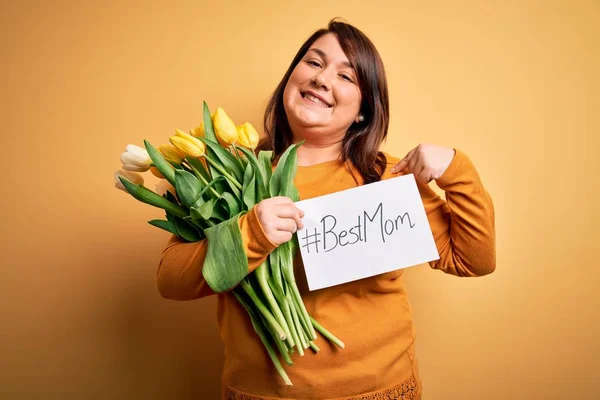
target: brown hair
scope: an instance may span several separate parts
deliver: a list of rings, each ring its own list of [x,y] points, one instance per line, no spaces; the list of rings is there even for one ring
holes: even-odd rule
[[[333,19],[329,23],[327,28],[317,30],[301,47],[292,61],[283,78],[271,96],[264,115],[264,127],[267,137],[260,142],[259,150],[267,149],[273,150],[275,162],[294,141],[283,104],[283,92],[294,69],[304,56],[312,44],[319,38],[328,33],[335,34],[343,50],[357,74],[357,78],[362,97],[360,112],[364,117],[364,121],[352,124],[345,134],[342,144],[341,160],[351,162],[362,177],[365,184],[381,180],[387,161],[385,155],[378,149],[387,136],[389,121],[389,103],[387,83],[383,62],[373,43],[361,31],[349,24]]]

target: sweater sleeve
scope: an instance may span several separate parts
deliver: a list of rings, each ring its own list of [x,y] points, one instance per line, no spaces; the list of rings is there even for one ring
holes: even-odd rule
[[[176,300],[190,300],[200,298],[214,294],[203,277],[202,270],[208,247],[208,240],[204,239],[197,242],[185,242],[173,234],[162,253],[157,272],[157,284],[160,294],[165,298]],[[247,255],[249,267],[248,274],[252,272],[265,261],[268,255],[277,246],[270,242],[264,232],[256,214],[255,207],[246,214],[241,216],[239,220],[245,251]]]
[[[495,269],[495,234],[494,207],[490,196],[483,186],[475,167],[467,156],[459,150],[455,150],[455,156],[448,168],[441,177],[436,180],[439,187],[445,191],[446,202],[438,196],[428,185],[417,183],[437,247],[440,259],[429,263],[431,267],[453,275],[470,277],[491,274]]]

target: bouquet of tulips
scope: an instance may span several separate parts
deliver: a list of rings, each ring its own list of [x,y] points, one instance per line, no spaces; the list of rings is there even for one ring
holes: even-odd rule
[[[297,237],[277,247],[262,265],[248,275],[248,261],[244,249],[238,219],[256,204],[269,197],[286,196],[297,202],[298,193],[293,183],[297,165],[296,154],[301,143],[291,146],[281,157],[273,171],[271,151],[260,151],[257,157],[254,152],[260,136],[250,123],[236,126],[221,107],[211,116],[208,106],[204,101],[203,121],[197,128],[190,130],[189,134],[177,129],[175,135],[169,138],[170,144],[164,144],[156,148],[144,140],[145,148],[129,145],[120,158],[124,168],[116,173],[116,187],[127,192],[140,201],[165,210],[167,220],[150,220],[150,224],[168,231],[186,241],[192,242],[207,238],[209,243],[203,267],[203,276],[213,291],[219,293],[234,287],[232,292],[246,310],[276,369],[287,385],[292,384],[282,366],[274,346],[288,365],[293,365],[291,355],[296,351],[302,356],[308,347],[318,353],[315,329],[330,341],[343,348],[344,344],[308,314],[296,285],[293,267],[293,257],[297,249]],[[163,180],[164,194],[159,194],[143,186],[143,178],[139,173],[149,170]]]

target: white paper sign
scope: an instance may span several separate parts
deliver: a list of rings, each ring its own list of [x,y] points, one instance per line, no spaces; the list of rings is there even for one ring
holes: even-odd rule
[[[297,231],[298,240],[310,290],[316,290],[439,259],[439,257],[422,201],[413,175],[410,174],[295,203],[304,213],[304,229]]]

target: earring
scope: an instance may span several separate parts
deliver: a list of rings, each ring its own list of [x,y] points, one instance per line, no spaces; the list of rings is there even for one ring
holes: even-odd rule
[[[364,117],[362,114],[359,114],[357,118],[357,122],[359,123],[364,121],[365,118]]]

